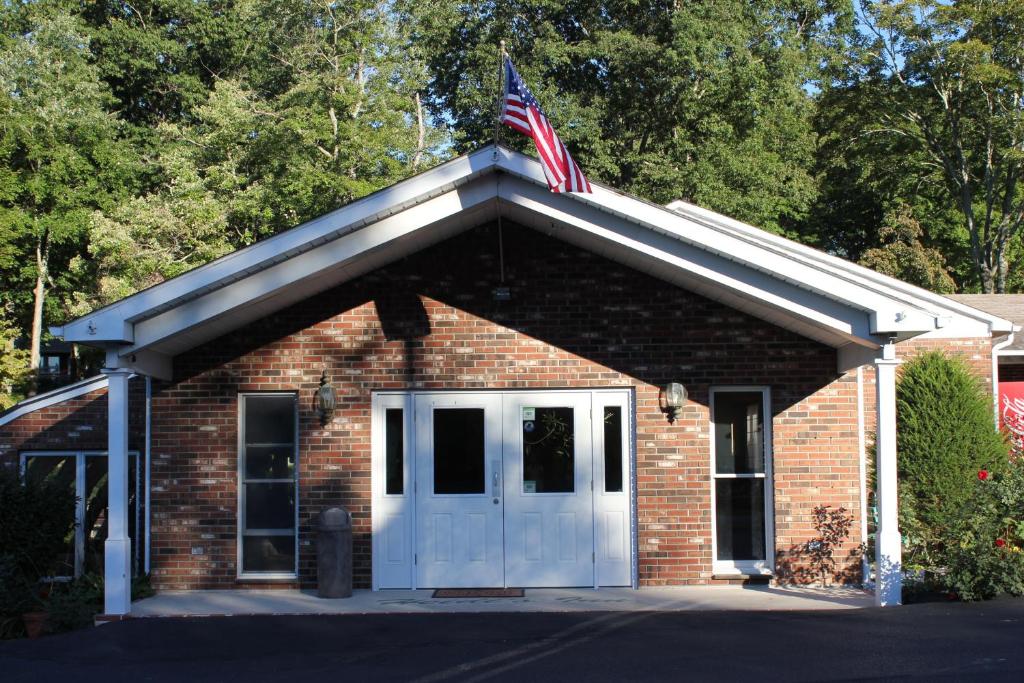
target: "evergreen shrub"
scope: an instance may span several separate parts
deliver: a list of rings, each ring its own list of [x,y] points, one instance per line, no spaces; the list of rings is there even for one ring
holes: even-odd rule
[[[955,549],[962,544],[955,532],[975,494],[979,470],[1000,478],[1009,466],[1009,450],[1004,436],[994,429],[992,396],[961,359],[929,351],[905,363],[897,388],[897,432],[900,528],[904,538],[904,567],[919,574],[932,587],[942,587]]]

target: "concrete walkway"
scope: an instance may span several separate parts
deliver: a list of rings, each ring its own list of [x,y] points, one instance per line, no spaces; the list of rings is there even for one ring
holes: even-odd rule
[[[284,590],[230,590],[168,591],[132,604],[132,617],[174,616],[357,614],[416,613],[568,612],[612,611],[617,612],[720,610],[758,611],[823,610],[862,608],[873,606],[873,596],[859,588],[716,587],[655,587],[636,590],[625,588],[579,589],[526,589],[524,598],[432,598],[432,590],[395,590],[381,591],[357,590],[349,599],[321,599],[312,591]]]

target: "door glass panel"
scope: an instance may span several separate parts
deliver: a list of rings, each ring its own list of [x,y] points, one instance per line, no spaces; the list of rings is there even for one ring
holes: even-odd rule
[[[545,407],[541,408],[524,408],[522,418],[523,462],[523,493],[570,493],[574,491],[574,471],[575,461],[573,409],[565,407]]]
[[[481,494],[485,492],[485,459],[484,408],[445,408],[433,410],[434,470],[434,494]]]
[[[617,406],[611,406],[603,408],[604,436],[604,492],[623,492],[622,426],[622,408]]]
[[[403,409],[385,409],[385,445],[386,495],[401,495],[404,491],[404,478],[403,474],[404,466]]]
[[[31,456],[25,458],[24,480],[38,484],[48,483],[67,490],[76,495],[76,456]],[[43,574],[49,576],[73,576],[75,567],[75,527],[74,510],[72,507],[66,520],[62,520],[61,528],[66,529],[63,536],[64,546],[60,553],[50,561],[47,567],[43,568]]]
[[[717,392],[715,396],[714,419],[716,474],[747,474],[764,472],[764,452],[762,419],[763,411],[763,394],[759,392]]]
[[[293,572],[295,568],[295,537],[291,535],[248,535],[243,537],[243,572]]]
[[[295,487],[292,482],[286,483],[246,483],[246,529],[288,529],[294,527],[294,508]]]
[[[766,559],[765,548],[764,486],[765,478],[731,478],[715,480],[716,501],[717,559],[745,561]]]

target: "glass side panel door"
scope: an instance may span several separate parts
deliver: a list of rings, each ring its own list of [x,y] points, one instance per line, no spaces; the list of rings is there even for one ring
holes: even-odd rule
[[[545,392],[541,393],[506,394],[504,398],[505,560],[507,585],[520,587],[569,586],[594,586],[594,568],[591,424],[591,395],[582,393]]]
[[[770,485],[770,427],[767,423],[765,407],[765,393],[760,390],[715,390],[713,394],[712,420],[714,457],[713,483],[715,502],[715,564],[719,570],[758,571],[769,569],[770,548],[768,544]]]
[[[415,396],[416,464],[416,586],[421,587],[499,587],[504,585],[502,553],[503,527],[501,395],[480,393],[476,394],[425,394]]]

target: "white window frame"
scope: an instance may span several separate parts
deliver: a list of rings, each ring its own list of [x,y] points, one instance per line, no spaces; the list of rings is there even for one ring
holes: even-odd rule
[[[296,580],[298,576],[299,554],[299,523],[300,495],[299,484],[300,461],[299,400],[298,393],[294,391],[248,391],[238,393],[237,406],[237,471],[236,576],[238,580]],[[246,490],[245,463],[245,403],[248,396],[260,397],[275,396],[287,396],[293,398],[294,438],[294,474],[295,504],[293,525],[294,553],[295,560],[292,572],[269,572],[243,571],[243,541],[246,531],[264,532],[258,535],[286,535],[267,533],[278,530],[247,529],[245,515]],[[253,482],[268,483],[288,483],[287,479],[260,479]]]
[[[76,469],[75,474],[76,504],[75,513],[74,576],[59,575],[43,578],[49,581],[67,581],[81,576],[84,571],[85,549],[85,530],[84,525],[86,509],[86,457],[107,457],[107,450],[38,450],[36,451],[24,451],[19,454],[19,475],[24,482],[28,457],[74,457]],[[141,486],[139,452],[131,449],[128,453],[129,458],[134,457],[136,462],[135,483],[136,498],[135,507],[135,535],[139,537],[141,529],[141,512],[144,496]],[[142,544],[138,538],[133,538],[133,571],[138,574],[140,552]],[[145,493],[145,505],[149,505],[148,492]]]
[[[774,575],[775,559],[773,444],[771,397],[770,387],[761,385],[739,385],[735,386],[712,386],[709,390],[709,429],[711,522],[712,562],[714,574],[762,575],[769,576]],[[740,478],[760,478],[764,480],[764,512],[765,560],[750,561],[719,560],[717,552],[717,501],[716,482],[720,479],[736,479]],[[764,472],[749,474],[720,474],[716,473],[715,428],[715,396],[720,393],[758,393],[762,393],[762,414],[764,461]]]

